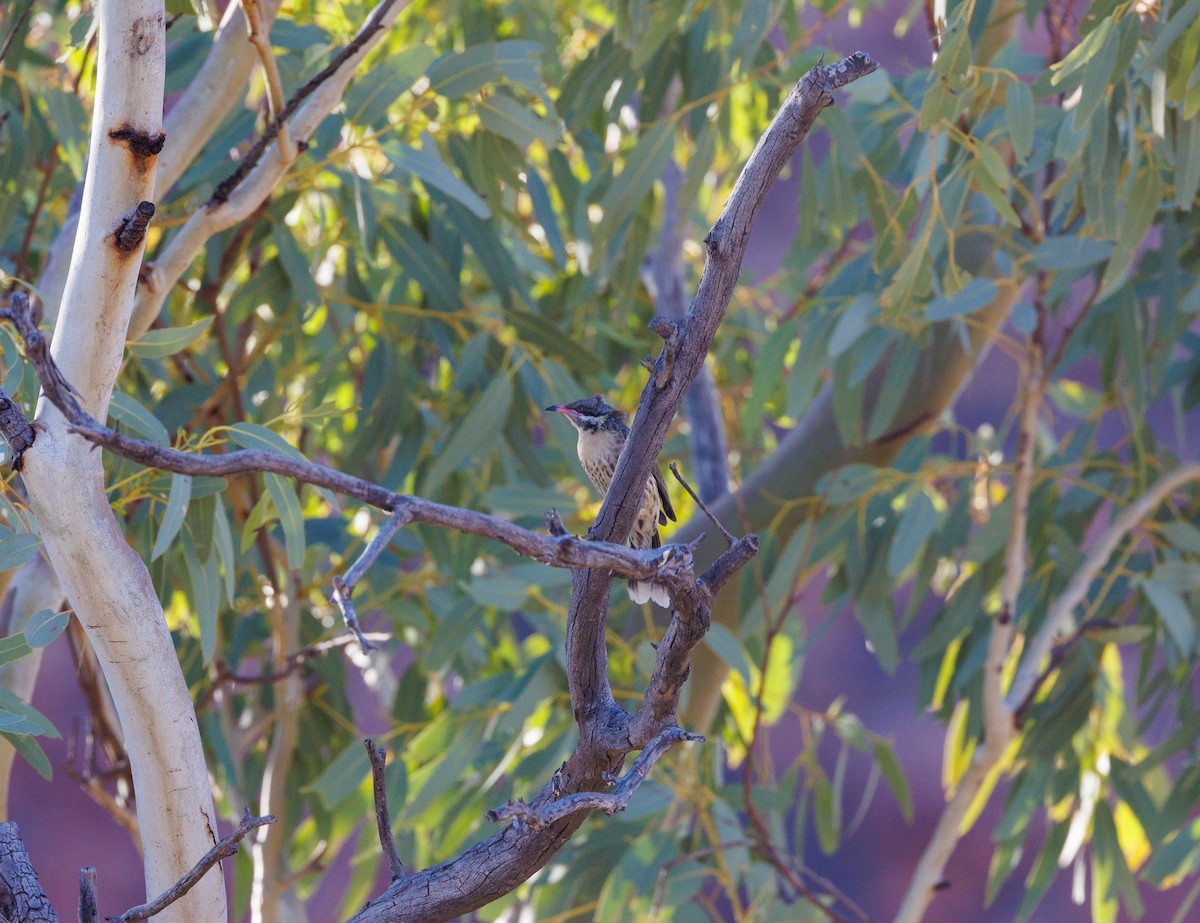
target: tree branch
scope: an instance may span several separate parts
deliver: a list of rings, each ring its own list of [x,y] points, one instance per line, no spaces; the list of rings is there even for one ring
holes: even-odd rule
[[[648,743],[627,773],[617,781],[611,792],[580,792],[567,795],[541,807],[536,807],[519,800],[488,812],[486,817],[492,821],[516,820],[518,824],[536,828],[548,826],[579,812],[602,811],[609,815],[625,810],[633,794],[644,780],[655,763],[675,744],[684,741],[703,741],[703,736],[689,733],[676,726],[663,730]]]
[[[278,131],[277,123],[286,122],[294,143],[304,144],[323,120],[341,101],[346,87],[358,66],[395,19],[403,5],[399,0],[382,0],[369,15],[356,36],[334,59],[329,66],[302,87],[267,128],[231,175],[218,186],[209,202],[194,213],[150,264],[145,267],[129,332],[133,336],[148,328],[159,313],[169,291],[191,264],[209,237],[245,219],[267,198],[292,164],[280,155],[278,148],[267,150]]]
[[[363,633],[352,599],[352,595],[358,582],[390,542],[397,532],[411,521],[408,511],[403,509],[393,513],[380,529],[345,575],[334,577],[332,599],[342,614],[344,622],[354,634],[363,651],[373,650],[373,646]]]
[[[1096,579],[1121,541],[1149,517],[1158,506],[1177,489],[1191,482],[1200,481],[1200,463],[1188,463],[1166,474],[1113,520],[1049,610],[1041,628],[1029,642],[1006,698],[1007,707],[1015,712],[1034,691],[1034,684],[1039,676],[1042,661],[1050,652],[1057,637],[1070,632],[1074,610],[1085,598],[1092,582]]]
[[[209,870],[221,860],[237,853],[239,841],[254,829],[278,822],[274,815],[259,817],[252,816],[247,808],[237,828],[219,841],[183,876],[173,885],[154,900],[130,909],[119,916],[110,916],[105,919],[112,923],[132,923],[152,917],[177,901],[200,881]]]
[[[20,835],[18,825],[12,822],[0,823],[0,918],[22,923],[57,923],[58,917],[43,891]]]
[[[364,740],[372,767],[372,777],[377,828],[382,852],[387,862],[393,881],[405,877],[406,872],[398,854],[391,827],[391,818],[387,803],[386,784],[386,749],[376,746],[374,739],[368,738]]]
[[[1033,481],[1037,422],[1045,387],[1045,364],[1040,342],[1035,336],[1029,343],[1018,398],[1017,449],[1012,490],[1012,516],[1000,589],[1001,605],[992,625],[983,669],[982,694],[984,736],[950,801],[946,804],[931,839],[923,851],[896,917],[896,923],[919,923],[941,882],[945,865],[964,832],[962,823],[967,811],[991,776],[1000,771],[1002,758],[1015,735],[1014,710],[1005,701],[1001,681],[1014,630],[1019,596],[1025,581],[1029,503]]]

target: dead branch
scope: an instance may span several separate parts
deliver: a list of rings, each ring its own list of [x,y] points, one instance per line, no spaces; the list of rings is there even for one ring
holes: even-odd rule
[[[3,919],[28,923],[57,923],[58,917],[43,891],[20,835],[18,825],[12,822],[0,823],[0,915]]]
[[[255,817],[246,809],[237,827],[214,845],[212,849],[188,872],[166,891],[153,900],[128,910],[123,915],[105,917],[109,923],[129,923],[150,918],[178,900],[192,888],[218,862],[235,854],[238,850],[238,842],[254,829],[278,822],[274,815]]]
[[[372,738],[368,738],[364,740],[372,767],[372,777],[377,828],[382,851],[392,876],[393,881],[404,877],[406,873],[398,854],[391,828],[391,820],[387,802],[386,787],[386,749],[377,746]]]
[[[662,731],[648,743],[627,773],[617,781],[611,792],[583,792],[567,795],[541,807],[535,807],[519,800],[488,812],[487,817],[492,821],[516,820],[518,824],[536,828],[545,827],[579,812],[602,811],[609,815],[625,810],[633,794],[644,780],[655,763],[675,744],[684,741],[702,741],[704,736],[689,733],[675,725]]]

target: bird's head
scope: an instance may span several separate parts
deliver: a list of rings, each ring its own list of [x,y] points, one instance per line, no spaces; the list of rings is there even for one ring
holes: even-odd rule
[[[597,432],[608,427],[625,423],[625,414],[607,403],[600,394],[566,404],[548,406],[545,410],[561,413],[581,432],[588,433]]]

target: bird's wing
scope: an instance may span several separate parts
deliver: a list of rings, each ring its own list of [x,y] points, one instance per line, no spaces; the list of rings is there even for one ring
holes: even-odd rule
[[[669,521],[676,521],[676,514],[671,503],[665,478],[660,469],[655,465],[653,469],[653,474],[660,501],[659,523],[664,526]]]

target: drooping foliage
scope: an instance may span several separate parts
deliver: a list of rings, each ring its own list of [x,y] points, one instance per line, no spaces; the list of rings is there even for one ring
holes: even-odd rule
[[[838,706],[804,709],[791,696],[822,643],[796,611],[797,587],[819,573],[830,617],[856,618],[882,669],[920,665],[914,709],[930,709],[946,722],[945,786],[955,786],[982,734],[982,683],[1013,513],[1014,413],[944,409],[986,343],[1012,356],[999,400],[1016,401],[1019,363],[1041,362],[1048,376],[1026,532],[1027,564],[1005,676],[1112,516],[1195,449],[1200,161],[1200,4],[949,3],[931,66],[894,64],[839,99],[794,167],[796,228],[779,264],[745,276],[711,355],[737,484],[751,484],[742,524],[763,534],[763,560],[730,592],[708,646],[727,674],[693,675],[692,684],[722,684],[723,704],[705,749],[662,763],[624,816],[590,823],[536,882],[515,893],[546,919],[575,910],[601,918],[796,920],[795,893],[755,842],[768,837],[785,853],[839,849],[861,793],[846,790],[846,760],[868,760],[908,814],[912,798],[891,740]],[[669,224],[684,235],[690,286],[700,272],[703,235],[783,94],[829,49],[823,26],[850,17],[868,40],[927,26],[919,3],[901,15],[867,3],[482,3],[427,0],[410,5],[291,171],[251,220],[213,237],[150,331],[131,344],[110,415],[128,431],[166,443],[282,448],[419,496],[501,514],[533,528],[555,507],[582,533],[596,506],[574,460],[573,432],[539,408],[599,391],[621,407],[636,404],[657,307],[644,270]],[[389,716],[390,793],[401,856],[421,867],[452,857],[487,831],[486,809],[540,788],[575,745],[562,656],[569,577],[480,538],[420,526],[403,530],[358,590],[367,629],[395,636],[374,655],[321,654],[281,684],[235,683],[344,630],[326,594],[378,527],[381,515],[279,478],[191,479],[109,459],[110,496],[134,548],[149,562],[194,693],[223,812],[235,817],[270,767],[282,773],[287,864],[298,869],[323,841],[328,853],[369,851],[370,778],[357,718],[376,707]],[[989,899],[1029,850],[1027,918],[1063,863],[1090,861],[1095,920],[1138,907],[1142,888],[1172,885],[1200,862],[1192,674],[1198,654],[1195,502],[1182,492],[1121,544],[1022,711],[1018,741],[1007,756]],[[0,71],[0,265],[6,285],[35,285],[84,169],[93,61],[90,11],[62,1],[22,19],[22,3],[0,14],[0,37],[16,30]],[[154,216],[147,261],[230,172],[265,120],[258,74]],[[290,6],[270,30],[287,96],[318,71],[363,18],[358,3]],[[654,626],[639,613],[621,609],[609,643],[615,690],[638,697],[653,661]],[[213,22],[185,4],[169,27],[168,100],[188,85],[211,43]],[[4,737],[45,774],[47,721],[11,696],[0,700]],[[36,527],[14,487],[4,492],[0,566],[13,568],[37,552]],[[32,413],[37,383],[3,326],[3,389]],[[0,644],[0,658],[14,659],[60,634],[66,619],[50,613]],[[822,404],[829,403],[818,456],[791,451],[786,432]],[[355,864],[342,907],[359,908],[375,881],[375,859]],[[687,465],[689,433],[680,427],[664,454]],[[1046,838],[1026,836],[1036,817],[1049,821]],[[272,746],[289,726],[291,759]],[[786,745],[770,728],[804,728]],[[694,509],[676,484],[675,507]]]

